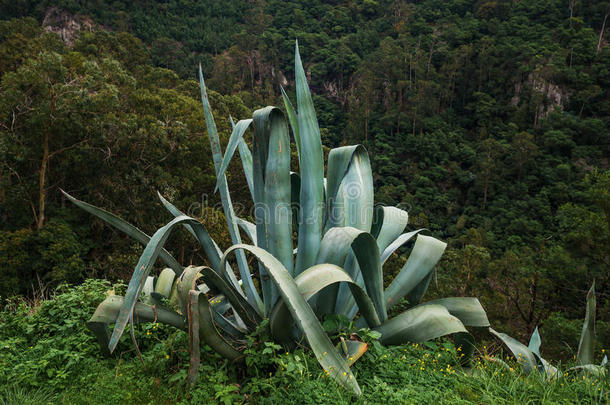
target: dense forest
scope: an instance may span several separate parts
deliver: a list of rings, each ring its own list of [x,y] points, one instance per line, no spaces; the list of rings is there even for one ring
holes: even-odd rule
[[[282,105],[280,87],[293,94],[293,40],[298,39],[326,147],[362,143],[369,150],[374,176],[377,202],[409,210],[411,229],[423,227],[450,245],[437,269],[438,287],[432,287],[432,294],[479,296],[491,319],[514,336],[526,337],[539,325],[551,358],[571,358],[578,339],[587,289],[595,279],[598,291],[599,345],[610,347],[610,170],[610,47],[607,41],[610,3],[590,0],[406,1],[402,0],[250,1],[50,1],[2,0],[0,10],[0,300],[15,294],[33,294],[62,282],[78,283],[90,276],[125,280],[133,269],[142,248],[66,202],[59,189],[121,215],[149,233],[168,220],[156,200],[157,189],[206,224],[224,249],[231,244],[213,187],[216,183],[196,80],[197,64],[202,63],[223,141],[230,135],[229,115],[242,119],[264,104]],[[167,247],[184,263],[202,261],[187,232],[177,234]],[[238,167],[229,169],[233,198],[247,213],[249,196]]]

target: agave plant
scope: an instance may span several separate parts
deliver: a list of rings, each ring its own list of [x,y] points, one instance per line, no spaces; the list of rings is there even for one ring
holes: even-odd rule
[[[604,374],[608,361],[605,355],[600,365],[593,364],[594,357],[595,335],[595,310],[596,306],[595,291],[595,283],[593,283],[586,297],[586,312],[578,348],[576,359],[578,364],[568,369],[568,372],[578,371],[587,372],[593,374]],[[506,334],[498,332],[490,328],[490,332],[499,339],[509,350],[521,365],[526,373],[536,370],[544,374],[549,378],[553,378],[558,377],[558,370],[544,359],[540,355],[541,338],[538,331],[538,327],[536,327],[527,346]],[[493,361],[499,362],[498,358]]]
[[[287,346],[305,340],[326,372],[353,393],[360,394],[360,388],[350,369],[353,359],[363,352],[363,344],[352,342],[335,346],[319,322],[327,314],[342,315],[378,332],[382,344],[420,342],[452,334],[467,353],[474,349],[473,340],[465,327],[489,327],[486,315],[477,298],[448,298],[421,303],[446,244],[418,230],[405,232],[409,213],[397,208],[373,205],[373,182],[370,162],[366,149],[361,145],[339,147],[331,150],[328,159],[326,176],[319,128],[297,45],[295,52],[296,110],[282,88],[286,114],[274,106],[256,110],[252,118],[235,122],[224,157],[200,67],[201,96],[222,205],[233,244],[223,253],[200,222],[186,215],[159,194],[162,203],[175,218],[150,236],[110,213],[66,195],[75,204],[133,237],[146,246],[136,266],[124,297],[111,296],[101,303],[89,323],[107,354],[115,349],[128,324],[155,319],[189,331],[191,342],[191,368],[189,379],[193,383],[198,368],[200,339],[227,359],[241,360],[246,335],[268,318],[272,338]],[[236,150],[238,151],[254,205],[254,223],[237,217],[233,209],[225,172]],[[199,241],[210,266],[183,268],[163,247],[172,230],[183,225]],[[383,285],[383,266],[389,257],[409,241],[415,241],[409,258],[389,287]],[[290,126],[298,155],[299,173],[290,170]],[[410,309],[390,319],[387,312],[405,296]],[[168,266],[156,280],[149,275],[158,257]],[[243,138],[249,127],[252,134],[252,152]],[[257,259],[254,267],[249,266],[246,253]],[[167,301],[179,305],[180,310],[173,311]],[[251,243],[242,243],[240,229]],[[113,323],[114,327],[111,334],[108,325]]]

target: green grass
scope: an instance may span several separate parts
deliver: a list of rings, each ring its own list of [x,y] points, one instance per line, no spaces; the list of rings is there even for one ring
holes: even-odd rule
[[[143,357],[143,364],[137,357],[128,336],[123,338],[116,358],[107,359],[100,356],[97,344],[86,329],[84,323],[110,287],[108,283],[98,280],[89,280],[83,286],[61,289],[55,297],[33,306],[19,300],[10,301],[0,315],[0,404],[92,404],[255,403],[346,404],[351,403],[416,404],[439,403],[463,404],[478,403],[510,404],[537,403],[608,403],[609,377],[596,378],[575,374],[548,381],[539,374],[524,375],[516,365],[509,362],[512,371],[480,359],[467,374],[457,367],[459,354],[449,341],[441,341],[425,345],[409,345],[386,348],[374,343],[369,350],[353,367],[364,394],[356,400],[326,377],[313,356],[301,349],[291,353],[280,353],[278,345],[252,343],[248,350],[250,358],[247,367],[230,364],[209,350],[202,350],[202,362],[197,385],[188,392],[185,387],[188,359],[186,334],[161,325],[148,324],[136,326],[136,334]]]

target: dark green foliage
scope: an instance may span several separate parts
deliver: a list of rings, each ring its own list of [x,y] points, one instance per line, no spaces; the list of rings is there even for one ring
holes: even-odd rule
[[[0,266],[3,270],[0,274],[0,283],[3,287],[0,291],[0,300],[16,294],[30,294],[39,290],[41,286],[51,284],[80,282],[86,274],[83,257],[87,246],[66,222],[58,219],[53,219],[48,222],[37,232],[30,229],[20,229],[13,232],[0,232]]]
[[[470,286],[501,329],[523,341],[552,311],[560,311],[568,319],[582,319],[580,299],[595,277],[600,295],[597,319],[607,322],[609,314],[607,171],[610,140],[610,52],[607,45],[609,24],[598,51],[598,40],[609,2],[524,1],[404,1],[400,0],[286,1],[176,2],[54,2],[38,1],[0,1],[1,18],[34,17],[41,23],[50,5],[89,18],[112,31],[83,33],[70,50],[56,34],[46,33],[33,18],[0,22],[0,74],[5,78],[0,90],[0,230],[2,242],[15,232],[36,234],[42,134],[31,129],[49,125],[48,113],[17,115],[17,130],[10,125],[18,101],[45,78],[80,79],[52,127],[57,134],[56,151],[89,137],[85,143],[52,156],[47,187],[47,220],[60,216],[84,244],[74,250],[87,265],[85,273],[124,277],[137,259],[138,250],[97,222],[84,234],[82,217],[67,217],[57,186],[141,224],[159,225],[154,188],[185,208],[207,194],[212,207],[218,202],[212,194],[215,178],[203,133],[203,119],[197,104],[198,90],[194,82],[196,63],[201,62],[210,87],[230,97],[210,93],[219,117],[244,118],[264,101],[281,106],[279,83],[291,94],[293,40],[298,37],[324,139],[331,147],[351,143],[364,143],[370,152],[378,202],[409,208],[411,226],[428,228],[451,245],[440,272],[439,286],[463,285],[453,281],[470,277]],[[228,177],[236,200],[248,193],[243,177],[229,169]],[[37,111],[46,111],[48,88],[41,86],[31,100]],[[188,262],[198,256],[194,246],[173,252]],[[568,357],[556,340],[542,348]],[[221,138],[227,140],[229,124],[219,119]],[[207,224],[220,242],[229,236]],[[437,295],[469,294],[458,287]],[[22,292],[36,279],[18,280]],[[180,233],[169,250],[188,240]],[[17,137],[32,142],[21,148],[13,141]],[[52,266],[45,264],[38,276],[49,274]],[[179,177],[188,181],[169,187]],[[217,213],[197,206],[200,213]],[[23,274],[12,269],[2,274]]]

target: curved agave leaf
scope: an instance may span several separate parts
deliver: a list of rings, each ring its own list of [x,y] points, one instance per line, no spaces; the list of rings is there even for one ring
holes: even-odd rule
[[[485,311],[477,298],[471,297],[449,297],[451,298],[446,298],[429,301],[418,305],[418,307],[429,305],[440,305],[446,308],[451,315],[456,317],[462,322],[464,326],[477,327],[489,327],[490,324]]]
[[[330,285],[341,282],[347,283],[354,297],[363,316],[369,325],[375,326],[379,326],[380,322],[373,303],[363,290],[352,279],[343,269],[333,264],[324,263],[313,266],[303,272],[298,276],[294,280],[301,294],[306,301],[322,290]],[[278,340],[284,342],[289,341],[291,337],[292,327],[294,321],[285,302],[282,299],[274,308],[270,317],[270,323],[272,335]]]
[[[242,136],[239,140],[238,147],[244,173],[248,186],[252,199],[254,200],[253,171],[252,155],[249,149],[247,144]],[[233,130],[235,130],[235,123],[230,115],[230,120]]]
[[[192,218],[187,216],[176,217],[166,225],[155,232],[143,252],[136,266],[125,295],[125,301],[117,319],[115,328],[111,337],[109,347],[111,352],[114,350],[120,338],[133,311],[137,299],[142,289],[144,282],[170,234],[174,227],[183,223],[189,223],[193,226],[202,226],[199,222]]]
[[[221,267],[225,266],[229,254],[238,249],[250,251],[267,270],[269,275],[276,285],[283,300],[287,306],[293,318],[304,333],[318,361],[322,366],[337,382],[357,395],[362,393],[344,358],[339,354],[326,334],[311,308],[301,294],[294,280],[280,262],[267,251],[255,246],[241,244],[233,246],[226,251],[221,263]]]
[[[418,343],[433,339],[450,334],[461,333],[468,333],[464,326],[459,319],[451,315],[447,309],[440,305],[422,305],[408,310],[399,315],[388,320],[378,327],[373,329],[383,334],[380,339],[382,344],[402,344],[408,342],[413,342]]]
[[[211,266],[216,269],[218,269],[222,252],[214,240],[210,237],[208,232],[202,225],[202,229],[198,229],[198,233],[190,224],[183,224],[187,231],[197,239],[204,250]],[[157,190],[157,194],[164,207],[175,217],[186,215],[160,194]]]
[[[194,226],[190,224],[183,224],[188,231],[198,240],[204,251],[212,268],[219,272],[220,259],[222,252],[214,240],[209,235],[207,231],[200,222],[198,225]],[[184,216],[185,214],[167,200],[158,192],[158,196],[165,207],[174,217]],[[239,283],[232,269],[229,269],[232,271],[226,272],[229,280],[240,294],[244,295]]]
[[[337,148],[330,151],[328,159],[327,184],[327,204],[325,229],[336,226],[350,226],[363,231],[370,232],[373,218],[373,197],[374,193],[372,181],[372,173],[368,154],[362,145],[356,145]],[[337,312],[348,315],[350,310],[354,305],[353,299],[349,293],[346,286],[341,285],[337,294]],[[355,280],[360,285],[366,285],[362,271],[359,267],[359,260],[355,259],[354,254],[350,252],[343,267]],[[380,304],[375,305],[381,309]]]
[[[590,374],[594,376],[602,377],[606,375],[607,370],[604,366],[600,366],[593,364],[586,364],[584,365],[580,365],[569,368],[566,372],[582,372]]]
[[[281,110],[274,107],[267,107],[255,111],[253,117],[255,127],[253,149],[253,176],[255,196],[255,213],[257,233],[257,246],[267,250],[280,261],[290,274],[294,276],[293,265],[290,160],[290,143],[287,123]],[[266,274],[265,270],[261,267],[261,285],[263,292],[265,309],[267,315],[277,300],[278,295],[273,283]]]
[[[209,301],[211,310],[214,322],[220,329],[234,340],[239,339],[245,342],[245,335],[248,331],[247,328],[241,326],[234,317],[227,317],[215,309],[212,305],[211,301]]]
[[[374,305],[379,318],[383,322],[388,318],[385,306],[385,299],[383,293],[383,278],[378,248],[375,239],[367,232],[351,227],[334,227],[327,231],[322,241],[316,263],[329,263],[342,266],[349,254],[353,253],[359,265],[357,269],[360,270],[366,290]],[[320,314],[333,313],[336,305],[342,312],[348,309],[343,307],[347,301],[344,297],[342,302],[337,294],[337,286],[327,288],[317,301],[317,307]],[[350,274],[346,268],[346,272],[353,281],[355,274]]]
[[[503,333],[498,332],[491,328],[489,328],[490,333],[491,333],[502,341],[508,348],[519,363],[523,365],[525,373],[528,373],[533,370],[538,370],[538,362],[536,356],[529,348],[510,336]]]
[[[395,241],[404,230],[406,228],[408,221],[408,214],[407,212],[396,207],[376,206],[374,212],[373,221],[371,229],[371,233],[376,240],[380,250],[380,252],[384,252],[391,242]],[[382,263],[385,261],[382,254]]]
[[[189,291],[196,288],[196,283],[197,279],[201,277],[200,271],[204,266],[197,267],[193,265],[186,267],[182,275],[178,279],[176,283],[177,285],[177,290],[181,309],[183,314],[186,316],[188,312],[188,307],[190,299],[189,295]]]
[[[204,298],[199,298],[202,292],[195,290],[189,290],[190,297],[188,315],[189,327],[189,340],[191,356],[188,377],[188,384],[193,386],[196,381],[200,362],[200,334],[203,338],[204,342],[216,352],[230,360],[235,361],[241,358],[242,354],[227,342],[215,327],[214,322],[208,301]]]
[[[249,303],[244,297],[237,293],[234,288],[229,285],[221,276],[209,268],[204,267],[201,269],[201,273],[207,285],[208,285],[226,297],[234,311],[250,330],[254,330],[261,321],[262,319],[258,313]]]
[[[586,302],[586,312],[577,354],[577,361],[579,365],[593,364],[594,358],[595,334],[595,312],[596,308],[595,289],[595,283],[594,281],[587,295]]]
[[[368,344],[364,342],[353,340],[343,340],[339,344],[340,348],[343,352],[347,360],[348,366],[352,365],[360,358],[364,355],[368,348]]]
[[[231,360],[234,360],[242,356],[240,352],[231,346],[219,332],[216,328],[213,319],[211,308],[206,298],[200,299],[201,291],[196,290],[195,285],[201,271],[205,267],[196,267],[190,266],[185,269],[185,275],[182,279],[182,284],[179,288],[181,299],[186,305],[189,323],[189,333],[191,336],[196,335],[200,332],[204,342],[210,346],[214,351]]]
[[[124,298],[120,296],[112,295],[106,298],[103,302],[99,304],[94,313],[87,323],[87,326],[97,338],[101,350],[104,355],[110,356],[111,352],[109,350],[110,331],[108,325],[116,321],[120,310],[124,302]],[[135,322],[149,322],[158,321],[175,327],[179,329],[186,329],[184,318],[176,312],[162,308],[154,308],[152,306],[141,303],[137,303],[134,308],[134,316],[133,318]]]
[[[299,149],[299,171],[304,174],[301,178],[298,245],[298,249],[294,274],[297,275],[314,264],[319,249],[322,233],[324,190],[323,184],[324,174],[324,164],[320,134],[312,99],[301,60],[297,43],[295,47],[295,75],[298,116],[297,114],[298,131],[294,136],[298,137]]]
[[[402,234],[396,237],[383,251],[381,258],[382,266],[386,262],[393,253],[409,241],[420,232],[425,230],[425,228],[414,231]]]
[[[215,169],[218,175],[222,164],[222,155],[219,137],[209,102],[201,67],[200,64],[199,73],[201,95],[208,136],[210,143]],[[260,297],[253,283],[252,278],[244,253],[240,251],[236,253],[237,258],[237,262],[246,297],[252,306],[263,314],[264,307]],[[223,209],[227,222],[231,239],[234,244],[241,244],[241,239],[238,227],[235,220],[235,216],[225,175],[219,177],[219,187]]]
[[[446,243],[440,241],[434,238],[419,234],[412,251],[406,263],[397,276],[385,291],[385,296],[388,309],[399,302],[401,298],[410,293],[423,282],[426,288],[433,268],[442,255],[446,247]],[[409,300],[413,304],[417,304],[416,300]]]
[[[248,329],[239,316],[237,316],[235,310],[233,315],[229,315],[226,313],[229,309],[233,309],[225,296],[219,293],[218,295],[211,297],[208,301],[212,310],[212,315],[217,325],[233,339],[243,339],[248,331]],[[206,284],[199,284],[196,288],[204,294],[207,294],[210,290]]]
[[[374,193],[371,168],[367,150],[361,145],[334,148],[330,151],[328,159],[327,182],[327,215],[325,229],[340,226],[350,226],[370,233],[373,219],[373,197]]]
[[[214,192],[218,191],[220,184],[220,180],[224,178],[226,171],[233,156],[236,150],[240,144],[243,139],[245,132],[249,127],[253,121],[252,119],[245,119],[237,122],[237,124],[233,125],[233,130],[231,135],[223,158],[221,164],[220,168],[217,175],[217,181]]]
[[[150,237],[139,229],[113,214],[100,208],[74,198],[63,190],[61,190],[64,196],[78,207],[101,219],[110,225],[130,236],[142,244],[145,245],[149,243]],[[179,275],[182,271],[182,267],[170,253],[163,249],[160,254],[161,259]]]
[[[238,217],[236,217],[236,221],[239,226],[243,230],[254,245],[257,245],[257,236],[256,225],[248,221]]]
[[[144,297],[144,302],[147,304],[151,304],[153,303],[152,299],[151,294],[154,290],[154,281],[155,281],[154,277],[150,276],[148,276],[145,281],[141,291]]]
[[[153,296],[157,295],[157,298],[169,298],[176,275],[174,271],[169,268],[167,268],[162,270],[162,271],[158,277],[153,294]]]

